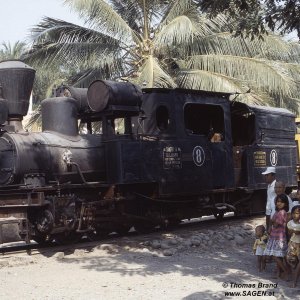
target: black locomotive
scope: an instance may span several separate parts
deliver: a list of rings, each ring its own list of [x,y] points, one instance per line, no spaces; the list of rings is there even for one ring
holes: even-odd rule
[[[290,186],[296,186],[296,151],[294,114],[284,109],[253,106],[230,100],[231,94],[179,89],[146,89],[142,91],[136,86],[127,82],[114,82],[98,80],[92,83],[88,89],[82,89],[63,86],[56,90],[55,97],[42,101],[42,132],[26,132],[22,126],[22,120],[27,112],[35,71],[20,61],[6,61],[0,63],[0,121],[1,125],[0,142],[0,242],[4,242],[3,231],[10,223],[18,223],[21,237],[28,241],[32,238],[40,243],[54,239],[60,242],[76,239],[84,234],[92,237],[112,232],[125,233],[133,226],[140,232],[149,231],[158,225],[162,226],[178,224],[182,219],[211,215],[221,218],[225,212],[234,211],[237,215],[264,212],[266,185],[261,172],[268,166],[276,166],[278,177]],[[79,124],[83,133],[79,134]]]

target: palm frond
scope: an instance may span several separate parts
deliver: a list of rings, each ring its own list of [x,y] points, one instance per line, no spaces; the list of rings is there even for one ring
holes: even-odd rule
[[[110,80],[115,80],[123,76],[124,76],[124,72],[120,73],[116,72],[112,73],[108,68],[99,68],[91,67],[87,69],[85,69],[77,73],[73,76],[69,77],[68,82],[70,85],[74,85],[75,87],[79,87],[84,88],[82,87],[87,87],[95,80],[101,79]]]
[[[16,43],[12,44],[9,42],[2,42],[0,48],[2,47],[4,49],[0,49],[0,60],[13,59],[19,59],[26,50],[26,45],[24,42],[18,41]]]
[[[32,29],[32,37],[35,43],[35,44],[49,42],[65,43],[72,42],[90,42],[108,44],[112,46],[120,46],[126,47],[127,45],[121,42],[115,38],[108,35],[102,32],[97,31],[90,28],[85,27],[61,20],[45,17],[39,24]]]
[[[290,110],[294,112],[294,113],[298,115],[299,113],[300,99],[298,98],[288,98],[290,99],[286,99],[285,103],[285,107]]]
[[[139,34],[141,33],[141,29],[143,25],[143,12],[141,6],[140,1],[129,0],[127,1],[112,0],[111,3],[113,8],[124,20],[132,30]]]
[[[66,68],[86,68],[90,67],[99,68],[106,68],[112,74],[115,72],[121,72],[122,68],[120,53],[113,49],[109,49],[103,45],[88,43],[70,43],[68,44],[57,44],[41,45],[35,48],[27,55],[23,58],[28,62],[34,62],[35,65],[39,63],[46,67],[53,65],[62,66]]]
[[[180,71],[178,78],[178,85],[182,88],[194,89],[201,90],[221,92],[231,93],[237,95],[233,99],[249,104],[264,105],[269,104],[269,105],[273,104],[272,99],[268,94],[264,93],[259,94],[254,92],[248,93],[249,89],[246,82],[230,77],[217,73],[201,70],[194,70],[192,71],[188,70],[186,71]]]
[[[138,32],[137,27],[142,27],[144,23],[144,11],[146,11],[146,15],[150,23],[159,23],[156,21],[160,21],[165,12],[171,1],[159,0],[129,0],[125,1],[113,0],[109,0],[113,8],[127,23],[131,28],[135,28]],[[136,24],[133,27],[132,24]]]
[[[239,78],[247,82],[251,86],[255,86],[259,89],[263,90],[267,92],[277,94],[281,97],[286,96],[290,96],[294,88],[295,83],[288,74],[288,72],[284,65],[273,61],[259,59],[244,57],[217,55],[199,55],[191,58],[187,66],[192,69],[198,69],[222,74],[234,78]]]
[[[263,39],[257,39],[251,40],[248,38],[243,39],[250,45],[251,54],[253,52],[253,56],[270,59],[271,60],[279,60],[289,62],[300,62],[300,57],[296,58],[294,52],[293,54],[294,48],[293,43],[287,42],[280,36],[269,32],[267,35],[263,35]],[[256,48],[256,54],[254,53]],[[300,51],[300,48],[297,49]]]
[[[221,92],[232,93],[238,93],[236,94],[245,93],[249,88],[245,83],[240,80],[214,72],[205,70],[192,70],[186,69],[188,70],[181,70],[178,74],[177,80],[179,87],[183,88],[201,90]]]
[[[169,5],[175,1],[173,0],[168,0],[170,1],[162,0],[146,0],[149,13],[149,20],[153,27],[154,28],[156,28],[166,14],[168,10]],[[139,0],[141,1],[143,0]]]
[[[154,48],[157,49],[164,47],[172,47],[177,46],[182,44],[184,45],[188,45],[192,43],[194,38],[197,33],[197,29],[195,27],[193,22],[186,16],[179,16],[172,20],[168,25],[164,26],[154,39],[153,44],[154,42]]]
[[[177,0],[173,1],[170,1],[167,9],[163,18],[160,23],[160,28],[161,28],[167,25],[174,20],[174,19],[183,15],[188,11],[191,11],[192,8],[195,12],[196,7],[193,2],[192,0]]]
[[[154,87],[176,87],[176,84],[170,75],[165,71],[162,68],[159,64],[156,58],[150,55],[145,61],[144,64],[141,68],[139,77],[135,82],[141,86],[149,88]]]
[[[289,55],[290,59],[289,61],[292,62],[300,63],[300,46],[299,42],[289,42],[289,44],[291,48]]]
[[[117,58],[121,56],[121,52],[123,48],[117,40],[99,32],[73,24],[59,20],[47,18],[35,28],[36,37],[36,41],[31,50],[22,57],[28,62],[33,62],[48,66],[54,64],[81,68],[79,67],[87,68],[91,66],[98,68],[110,68],[112,73],[120,69],[120,62]]]
[[[279,61],[276,63],[280,64],[287,69],[290,75],[293,79],[299,88],[300,90],[300,64],[296,63],[284,63]]]
[[[213,17],[214,18],[209,17],[204,13],[197,9],[197,5],[196,5],[195,1],[189,0],[176,0],[174,1],[170,1],[168,9],[165,14],[164,18],[160,21],[159,29],[160,29],[167,25],[171,22],[176,18],[180,16],[186,16],[190,18],[193,22],[197,24],[196,26],[198,30],[198,34],[202,34],[204,36],[213,32],[219,32],[224,30],[229,31],[231,27],[230,26],[228,20],[225,15],[219,14]]]
[[[292,49],[291,45],[283,40],[279,37],[274,35],[268,35],[264,36],[264,40],[257,39],[253,40],[247,38],[237,37],[233,37],[231,33],[227,31],[220,32],[214,32],[211,34],[207,34],[203,36],[198,35],[197,37],[190,46],[194,54],[217,54],[241,56],[253,57],[257,57],[269,59],[274,60],[279,60],[290,61],[290,53]]]
[[[65,3],[79,13],[80,17],[82,17],[91,28],[107,34],[117,39],[122,41],[127,44],[133,44],[131,43],[136,42],[140,39],[136,34],[119,14],[115,11],[114,11],[113,7],[106,2],[102,0],[65,0]]]

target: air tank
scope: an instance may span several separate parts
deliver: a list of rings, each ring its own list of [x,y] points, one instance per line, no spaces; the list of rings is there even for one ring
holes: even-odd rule
[[[55,97],[65,97],[72,98],[78,101],[79,112],[83,112],[89,108],[87,101],[87,93],[88,89],[86,88],[78,88],[71,86],[65,86],[63,85],[56,89],[55,93]]]
[[[93,111],[100,112],[105,109],[109,105],[132,106],[139,106],[141,103],[142,92],[139,87],[129,82],[118,82],[103,80],[96,80],[89,86],[87,94],[88,102],[89,106]]]

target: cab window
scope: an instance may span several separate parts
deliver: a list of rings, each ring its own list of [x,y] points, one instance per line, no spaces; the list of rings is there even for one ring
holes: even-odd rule
[[[168,108],[166,106],[160,105],[162,106],[157,107],[156,112],[156,121],[157,127],[160,131],[164,131],[168,129],[170,121],[169,116]]]
[[[184,106],[184,121],[186,130],[188,134],[193,135],[205,135],[212,142],[219,142],[224,140],[225,129],[224,126],[224,112],[221,106],[217,105],[201,104],[197,104],[191,103]]]

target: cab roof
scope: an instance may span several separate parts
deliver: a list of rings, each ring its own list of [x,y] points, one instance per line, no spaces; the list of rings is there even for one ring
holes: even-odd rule
[[[293,117],[295,117],[295,114],[292,112],[284,108],[271,107],[267,106],[249,105],[248,106],[254,111],[260,112],[259,111],[263,113],[268,113],[282,115],[287,115]]]
[[[154,92],[161,93],[169,93],[173,91],[180,93],[191,94],[195,94],[207,96],[216,96],[229,99],[230,96],[235,94],[236,93],[231,93],[217,92],[201,90],[188,89],[178,88],[145,88],[141,90],[145,93],[147,94],[150,93],[156,93]]]

